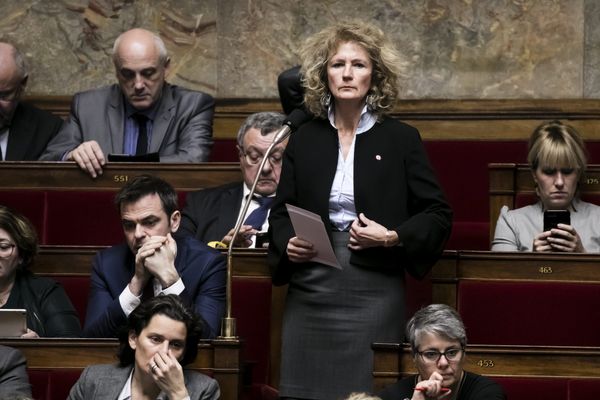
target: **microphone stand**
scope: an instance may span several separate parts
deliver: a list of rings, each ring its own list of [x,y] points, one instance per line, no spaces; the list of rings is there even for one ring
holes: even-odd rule
[[[232,296],[231,291],[232,283],[233,255],[232,253],[235,241],[239,233],[256,188],[259,179],[263,169],[275,145],[276,145],[285,139],[285,137],[281,138],[276,137],[271,144],[264,155],[248,196],[243,205],[242,211],[239,216],[235,226],[231,241],[229,244],[227,254],[227,270],[226,293],[226,316],[222,318],[221,325],[221,334],[218,339],[233,340],[237,339],[236,332],[236,319],[232,317],[231,312]]]

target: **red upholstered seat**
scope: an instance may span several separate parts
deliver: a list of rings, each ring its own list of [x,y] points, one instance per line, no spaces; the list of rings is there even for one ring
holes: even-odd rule
[[[475,344],[538,345],[561,346],[600,346],[600,284],[545,282],[509,282],[460,280],[458,287],[458,309],[466,326],[469,342]]]
[[[7,206],[25,215],[31,222],[36,229],[40,242],[44,243],[45,211],[45,205],[46,197],[45,192],[32,190],[0,190],[0,205]]]
[[[46,244],[59,245],[113,245],[123,241],[123,235],[119,215],[113,202],[115,192],[109,191],[101,191],[59,192],[48,192],[47,197],[46,232],[47,230]]]
[[[268,372],[270,348],[271,288],[271,282],[270,278],[248,277],[237,277],[233,280],[232,289],[232,313],[237,322],[237,335],[244,339],[243,360],[248,363],[247,367],[251,369],[251,382],[258,383],[268,383]]]
[[[536,378],[526,377],[522,378],[510,377],[493,377],[491,378],[502,386],[508,399],[513,400],[531,400],[535,399],[546,400],[567,400],[567,387],[569,382],[569,378]]]
[[[78,314],[81,325],[83,327],[85,320],[85,315],[87,308],[90,286],[90,281],[89,276],[53,276],[52,278],[61,284],[63,287]]]
[[[78,369],[72,369],[60,368],[48,370],[46,369],[35,369],[29,368],[28,371],[29,378],[32,385],[32,394],[34,399],[39,400],[63,400],[67,398],[71,388],[75,383],[81,374],[82,370]]]
[[[600,379],[571,379],[568,384],[568,400],[588,400],[600,398]]]

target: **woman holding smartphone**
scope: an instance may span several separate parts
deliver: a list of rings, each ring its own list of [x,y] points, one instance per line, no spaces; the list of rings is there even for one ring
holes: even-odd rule
[[[506,205],[502,209],[496,227],[492,251],[577,252],[600,252],[600,207],[580,200],[578,196],[578,187],[583,178],[587,162],[585,145],[579,133],[572,127],[557,121],[551,121],[536,128],[529,141],[528,161],[530,165],[539,201],[535,204],[510,211]],[[544,213],[550,210],[567,210],[570,215],[569,223],[559,223],[554,227],[544,229]]]

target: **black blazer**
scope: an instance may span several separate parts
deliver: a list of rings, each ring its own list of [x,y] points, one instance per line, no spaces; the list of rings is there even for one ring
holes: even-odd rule
[[[193,236],[198,240],[205,243],[212,241],[220,241],[225,235],[230,230],[234,227],[241,207],[243,194],[243,182],[237,182],[188,193],[186,200],[186,204],[182,212],[182,219],[181,224],[177,232],[177,236]]]
[[[63,120],[59,117],[26,103],[20,102],[17,106],[10,126],[5,160],[10,161],[37,161],[44,151],[50,141],[58,132],[62,126]]]
[[[452,214],[430,165],[418,132],[415,128],[390,118],[385,118],[368,131],[357,136],[354,159],[354,197],[357,214],[363,212],[369,218],[396,232],[403,246],[388,248],[378,247],[352,252],[351,262],[370,268],[384,269],[389,273],[403,273],[404,268],[417,277],[423,277],[438,258],[450,233]],[[268,262],[271,269],[274,284],[285,284],[299,265],[288,260],[286,253],[287,241],[295,235],[284,203],[293,204],[320,215],[327,227],[331,226],[329,219],[329,195],[336,170],[339,145],[337,131],[325,119],[317,119],[305,124],[291,137],[285,152],[276,199],[270,213],[269,246]]]

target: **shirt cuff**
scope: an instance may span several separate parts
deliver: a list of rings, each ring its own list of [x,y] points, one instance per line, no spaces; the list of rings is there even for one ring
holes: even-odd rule
[[[119,302],[124,313],[127,317],[141,302],[141,297],[136,296],[130,291],[128,283],[125,288],[119,296]]]
[[[175,283],[170,286],[166,288],[162,289],[160,293],[166,295],[172,294],[179,295],[184,291],[185,287],[181,278],[181,276]]]

